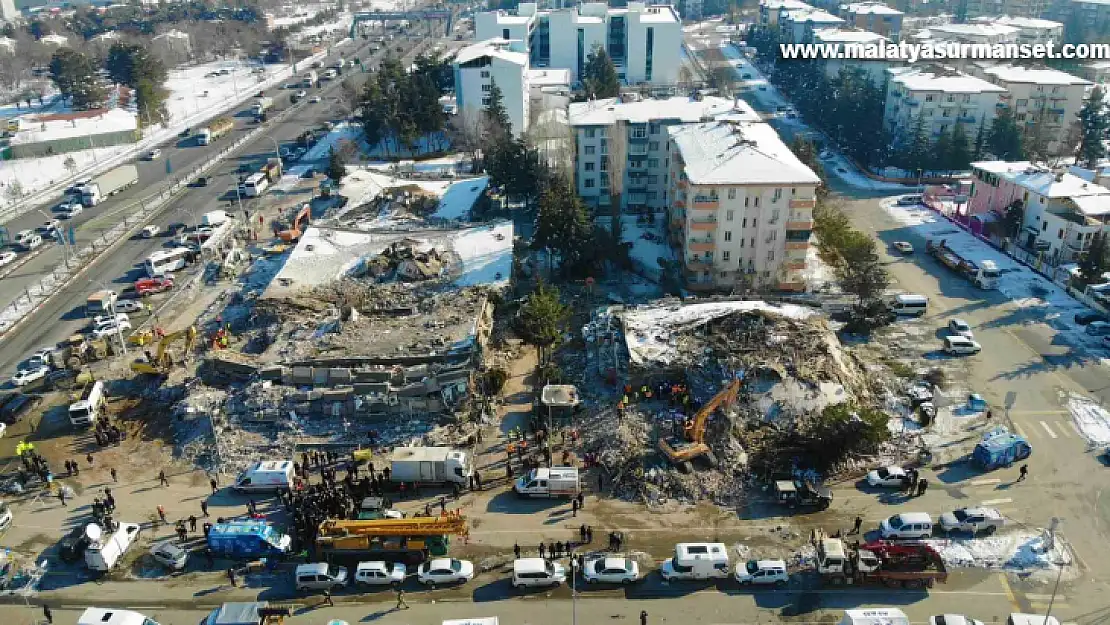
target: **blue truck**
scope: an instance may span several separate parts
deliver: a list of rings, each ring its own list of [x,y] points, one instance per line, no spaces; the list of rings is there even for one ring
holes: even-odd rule
[[[214,524],[208,533],[207,545],[215,555],[233,558],[250,558],[271,557],[287,555],[291,549],[291,538],[277,530],[269,524],[261,521],[234,521]]]
[[[974,464],[985,470],[991,470],[1001,467],[1008,466],[1015,462],[1028,458],[1032,452],[1032,447],[1026,439],[1019,435],[1011,432],[1005,426],[999,426],[986,433],[976,446],[972,454],[972,460]]]

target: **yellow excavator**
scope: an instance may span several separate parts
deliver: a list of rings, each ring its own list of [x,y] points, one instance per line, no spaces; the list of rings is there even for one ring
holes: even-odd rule
[[[742,379],[735,379],[724,389],[707,402],[692,418],[687,420],[683,427],[683,435],[679,437],[671,437],[661,436],[658,441],[658,447],[671,463],[687,472],[691,471],[691,462],[702,456],[708,456],[712,461],[713,457],[711,450],[704,440],[709,416],[718,408],[727,411],[735,402],[742,384]]]
[[[435,517],[415,517],[403,519],[343,520],[328,519],[320,524],[316,542],[317,552],[331,559],[340,558],[355,560],[379,560],[400,561],[410,565],[420,564],[429,557],[447,556],[450,535],[464,536],[468,533],[467,518],[456,513]]]
[[[178,340],[185,339],[185,345],[182,357],[179,362],[183,362],[189,358],[194,348],[197,334],[196,326],[190,326],[186,329],[165,335],[159,342],[156,354],[152,356],[148,355],[148,359],[131,362],[131,370],[136,373],[155,375],[167,375],[173,366],[174,361],[168,350],[169,346]]]

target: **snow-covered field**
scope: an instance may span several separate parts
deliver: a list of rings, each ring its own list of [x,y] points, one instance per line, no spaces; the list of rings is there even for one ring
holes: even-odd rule
[[[1090,399],[1079,395],[1071,395],[1068,400],[1068,409],[1080,433],[1091,445],[1100,446],[1110,445],[1110,412]]]
[[[652,276],[658,276],[661,270],[658,260],[662,258],[669,260],[674,260],[674,251],[667,243],[663,233],[664,229],[659,225],[640,224],[631,216],[625,215],[622,227],[622,240],[631,244],[630,257]]]
[[[994,536],[973,538],[930,539],[923,541],[936,549],[948,567],[974,567],[1020,571],[1041,570],[1057,571],[1060,566],[1066,567],[1072,563],[1071,552],[1058,536],[1052,549],[1047,549],[1046,533],[1022,530]]]

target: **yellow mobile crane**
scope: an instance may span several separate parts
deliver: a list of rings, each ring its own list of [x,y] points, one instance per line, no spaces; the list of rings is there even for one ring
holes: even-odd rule
[[[438,557],[447,555],[450,535],[464,536],[468,533],[467,518],[460,515],[454,514],[435,517],[417,517],[402,519],[347,520],[328,519],[320,524],[315,544],[317,554],[329,559],[346,558],[353,560],[376,560],[399,561],[409,565],[418,565],[431,556]]]
[[[742,383],[742,379],[736,379],[711,399],[684,425],[682,437],[671,437],[661,436],[658,441],[658,448],[667,458],[672,463],[686,471],[690,471],[690,462],[702,456],[712,457],[712,452],[704,440],[709,416],[718,408],[726,410],[736,401]]]
[[[175,363],[168,351],[170,345],[180,339],[185,339],[185,345],[182,357],[179,362],[183,362],[189,358],[195,345],[197,331],[195,326],[190,326],[186,329],[165,335],[159,342],[156,354],[148,361],[142,360],[131,362],[131,369],[134,373],[157,375],[167,375]]]

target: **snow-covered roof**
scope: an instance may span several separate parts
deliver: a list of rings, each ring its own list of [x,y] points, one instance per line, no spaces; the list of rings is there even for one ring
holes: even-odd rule
[[[174,39],[189,39],[189,35],[184,32],[176,30],[170,30],[154,37],[153,36],[153,40],[157,40],[165,38]]]
[[[930,27],[933,34],[949,35],[954,36],[984,36],[982,37],[1014,35],[1018,33],[1018,29],[1004,24],[994,23],[967,23],[963,24],[953,24],[937,25]]]
[[[834,43],[855,44],[876,43],[881,42],[887,39],[881,35],[860,29],[853,29],[853,30],[834,28],[823,28],[813,30],[813,37],[816,42],[821,43]]]
[[[528,67],[528,54],[520,52],[514,52],[507,49],[510,41],[502,39],[491,39],[470,45],[462,49],[456,54],[455,64],[463,64],[484,57],[498,58],[523,67]]]
[[[619,120],[631,123],[644,123],[663,120],[678,120],[685,123],[696,122],[730,113],[739,115],[743,120],[757,122],[762,119],[745,101],[711,96],[705,97],[700,100],[684,96],[676,96],[663,99],[649,99],[633,102],[620,102],[618,98],[612,98],[585,102],[571,103],[569,107],[568,122],[570,126],[606,126],[613,125]]]
[[[813,8],[811,5],[800,0],[762,0],[760,5],[771,10],[788,9],[800,9]]]
[[[795,9],[787,11],[785,18],[793,22],[823,24],[843,24],[844,20],[825,11],[819,9],[809,8],[803,9]]]
[[[675,125],[668,128],[668,133],[678,149],[683,160],[685,173],[691,184],[699,185],[796,184],[819,184],[821,179],[796,157],[771,126],[761,123],[714,121],[692,124]]]
[[[1001,81],[1009,83],[1028,83],[1044,85],[1091,85],[1091,82],[1061,71],[1047,68],[1032,68],[1008,65],[997,65],[983,69],[984,73],[994,77]]]
[[[104,111],[94,111],[61,115],[33,116],[20,117],[21,129],[12,136],[10,140],[13,145],[19,145],[132,130],[138,130],[138,119],[137,114],[118,108]]]
[[[1070,198],[1082,214],[1088,216],[1100,216],[1110,214],[1110,189],[1104,194],[1079,196]]]
[[[98,34],[92,38],[95,41],[113,40],[118,39],[119,35],[116,31],[107,31]]]
[[[891,68],[886,71],[891,75],[890,80],[902,86],[909,91],[931,91],[947,93],[1003,93],[1006,89],[982,79],[958,72],[947,72],[941,73],[913,68]]]
[[[982,161],[972,163],[972,167],[988,172],[1039,195],[1050,198],[1077,198],[1087,196],[1106,196],[1110,201],[1110,190],[1067,172],[1057,172],[1042,166],[1037,166],[1028,161]]]
[[[841,10],[860,15],[872,14],[883,15],[902,15],[905,13],[878,2],[866,2],[862,3],[856,3],[841,5]]]
[[[40,38],[39,41],[46,44],[65,45],[68,41],[68,38],[64,36],[55,34],[49,34]]]
[[[571,85],[571,77],[569,69],[558,69],[545,68],[541,69],[531,69],[526,72],[529,84],[532,87],[567,86]]]
[[[1003,16],[998,18],[982,18],[987,19],[995,23],[1006,25],[1021,29],[1042,29],[1049,30],[1062,28],[1064,24],[1055,21],[1037,18],[1014,16]]]

